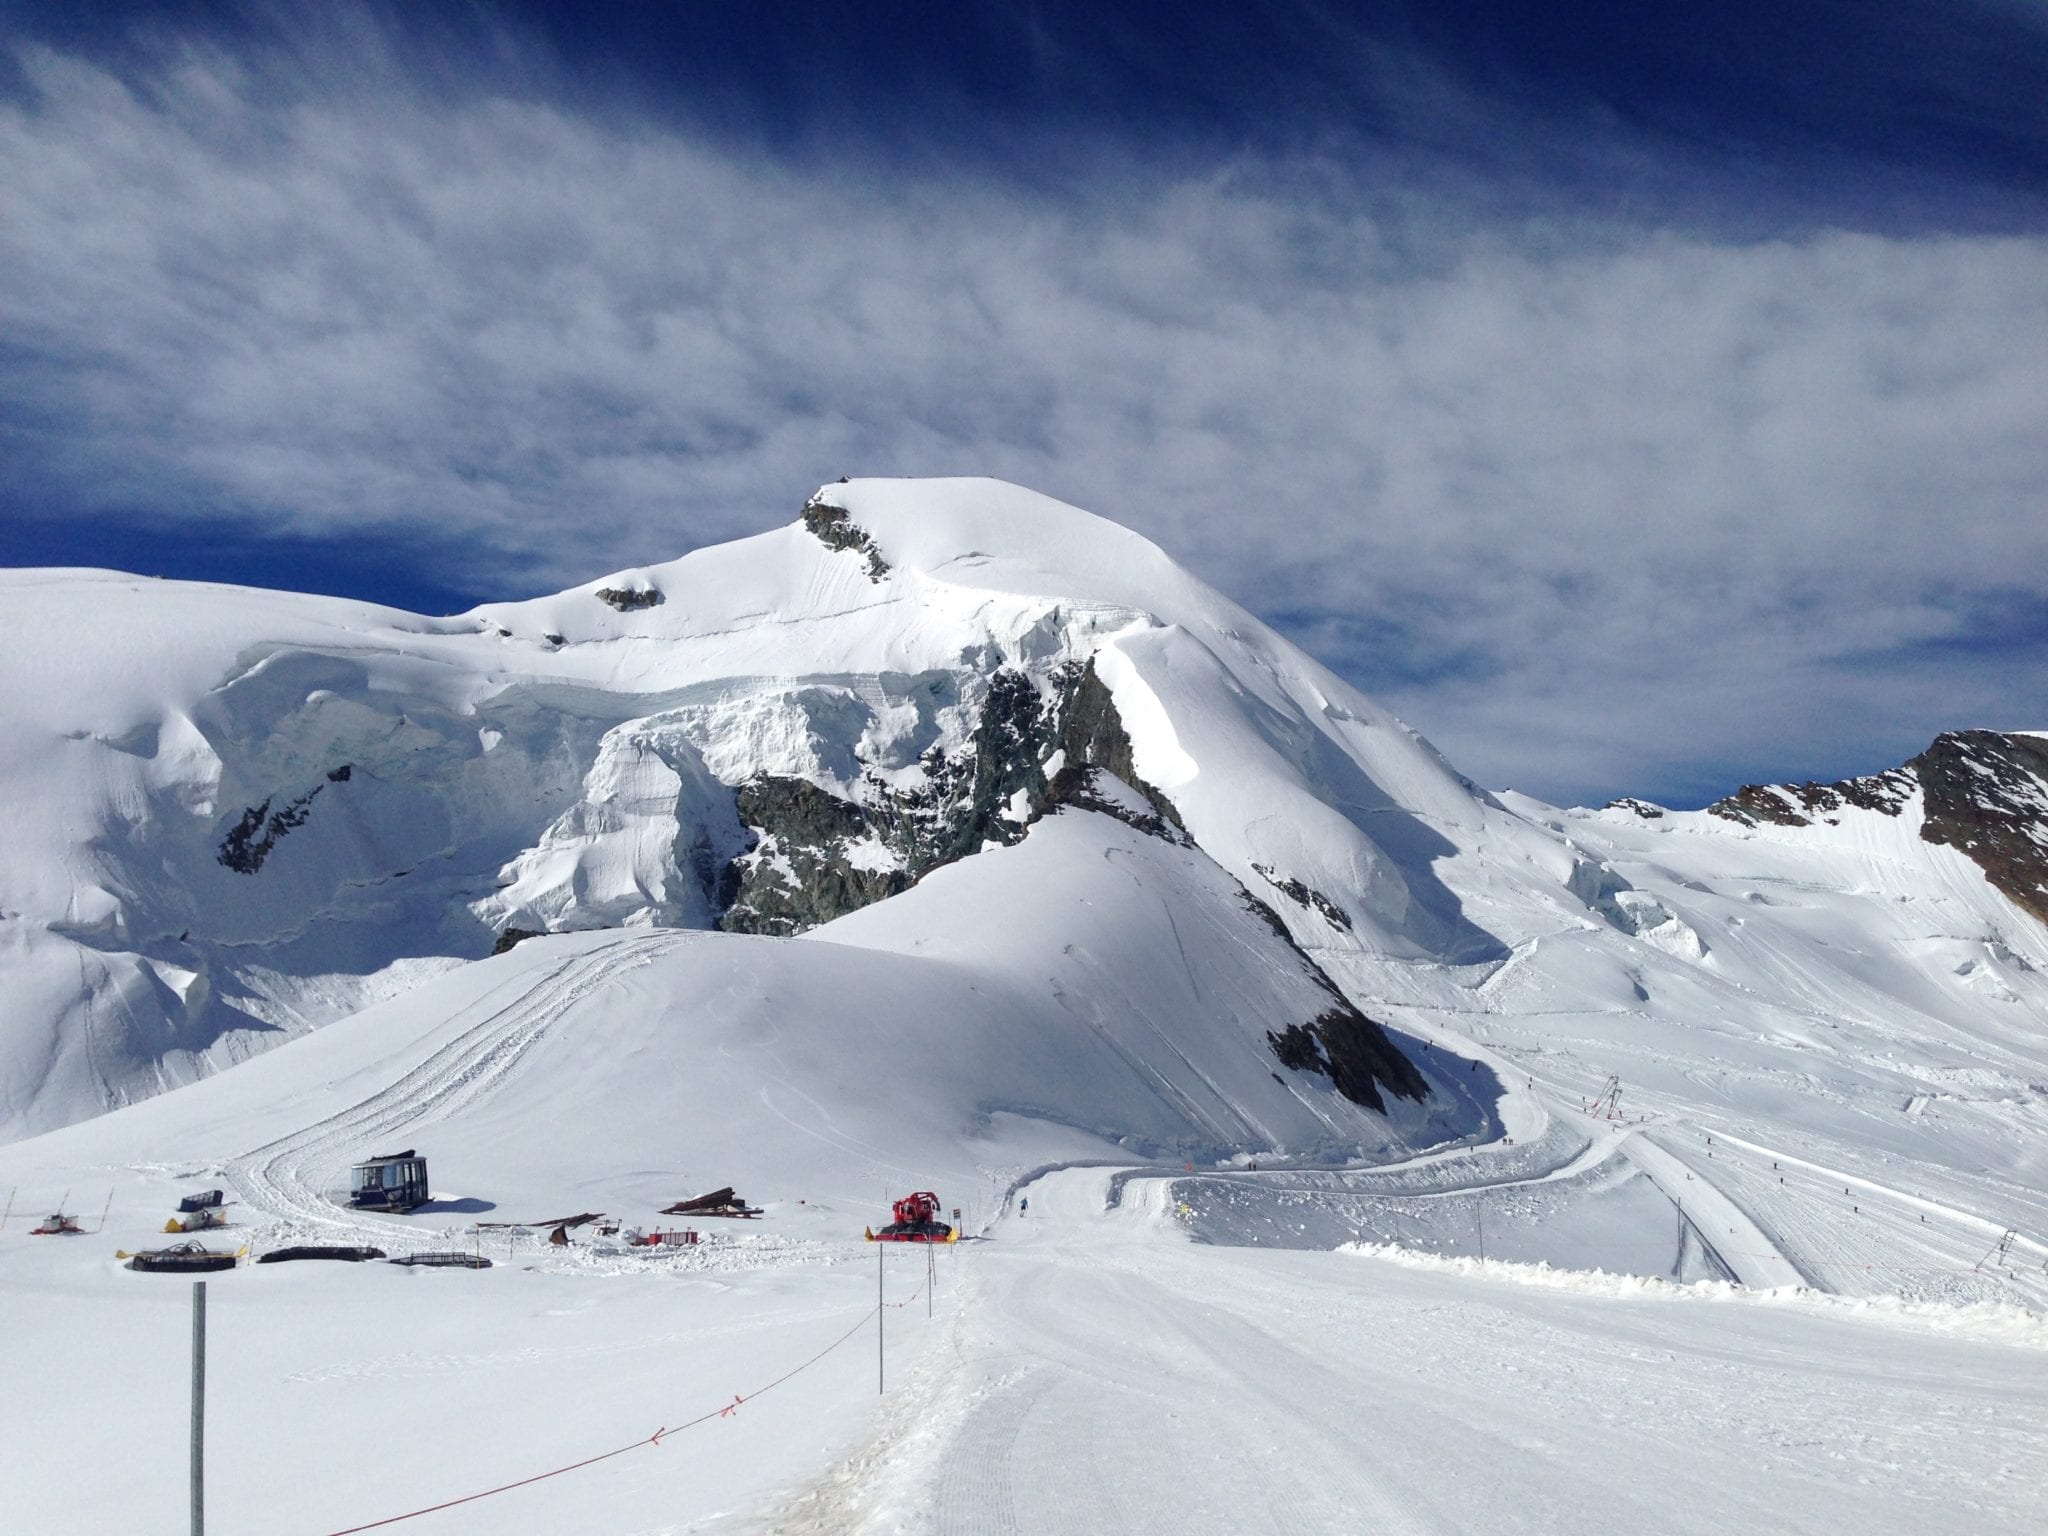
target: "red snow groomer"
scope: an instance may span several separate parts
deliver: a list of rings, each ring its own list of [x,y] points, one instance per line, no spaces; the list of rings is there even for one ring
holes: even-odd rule
[[[894,1220],[879,1231],[868,1228],[864,1236],[870,1241],[937,1243],[957,1242],[959,1236],[951,1226],[937,1219],[940,1206],[936,1193],[920,1190],[892,1203]]]

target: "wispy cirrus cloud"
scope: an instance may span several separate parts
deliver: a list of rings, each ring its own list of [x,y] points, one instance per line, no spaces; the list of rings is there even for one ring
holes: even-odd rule
[[[0,108],[0,368],[10,500],[176,528],[198,517],[319,540],[374,537],[466,568],[448,584],[527,591],[785,521],[810,486],[840,473],[996,473],[1132,524],[1401,710],[1475,777],[1563,798],[1706,791],[1715,772],[1830,772],[1877,765],[1943,726],[2048,724],[2045,636],[2012,618],[2048,601],[2048,238],[1804,230],[1777,240],[1499,215],[1395,167],[1384,194],[1304,152],[1246,152],[1174,174],[1122,175],[1106,164],[1051,189],[964,170],[864,170],[832,159],[775,157],[650,116],[438,83],[396,59],[373,28],[342,64],[171,48],[138,74],[49,49],[16,54],[24,88]]]

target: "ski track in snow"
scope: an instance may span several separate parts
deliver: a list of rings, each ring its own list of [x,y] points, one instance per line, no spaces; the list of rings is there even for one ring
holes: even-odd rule
[[[1764,1289],[1808,1284],[1807,1278],[1791,1263],[1742,1207],[1714,1183],[1694,1172],[1693,1166],[1640,1129],[1617,1131],[1620,1150],[1684,1211],[1686,1222],[1715,1259],[1744,1285]]]
[[[1831,1184],[1839,1183],[1847,1190],[1853,1189],[1894,1202],[1921,1213],[1938,1215],[1945,1221],[1972,1227],[1992,1239],[2000,1237],[2006,1229],[1996,1222],[1948,1204],[1910,1193],[1844,1170],[1813,1162],[1785,1151],[1774,1149],[1726,1132],[1719,1132],[1720,1139],[1757,1157],[1770,1159],[1774,1164],[1788,1164],[1800,1171],[1825,1178]],[[2015,1239],[2016,1245],[2039,1254],[2048,1254],[2048,1245],[2019,1233]]]
[[[1747,1107],[1698,1067],[1683,1073],[1688,1083],[1715,1095],[1714,1103],[1634,1090],[1634,1118],[1615,1124],[1580,1112],[1611,1063],[1591,1066],[1569,1035],[1556,1035],[1539,1047],[1525,1034],[1513,1048],[1482,1038],[1539,1018],[1589,1018],[1585,1009],[1511,1008],[1502,996],[1532,965],[1546,940],[1571,942],[1589,932],[1582,925],[1519,942],[1470,989],[1476,1008],[1423,1004],[1421,1017],[1405,1021],[1431,1042],[1484,1062],[1496,1071],[1505,1089],[1503,1115],[1517,1101],[1541,1106],[1541,1113],[1582,1124],[1641,1169],[1685,1214],[1688,1231],[1729,1277],[1762,1288],[1801,1284],[1848,1294],[2048,1303],[2048,1246],[2020,1230],[2012,1242],[2017,1259],[1997,1268],[1971,1264],[1997,1243],[2009,1224],[1751,1139],[1728,1128],[1728,1111]],[[1843,1000],[1788,964],[1779,975],[1785,995],[1769,998],[1732,979],[1725,983],[1745,997],[1797,1012],[1818,1029],[1842,1017]],[[2027,1059],[1915,1013],[1934,1035],[1970,1046],[1969,1055],[2022,1078],[2033,1068]],[[1913,1038],[1893,1025],[1862,1017],[1857,1023],[1887,1041]],[[1616,1009],[1592,1017],[1658,1023],[1654,1010]],[[1831,887],[1811,883],[1814,894],[1833,894]],[[1965,905],[1962,890],[1946,898]]]
[[[411,1136],[416,1129],[449,1116],[482,1099],[517,1073],[528,1052],[566,1013],[618,972],[646,965],[688,941],[688,935],[653,933],[624,938],[564,959],[538,980],[515,979],[516,998],[467,1028],[379,1090],[312,1125],[232,1159],[223,1174],[247,1208],[276,1222],[273,1238],[314,1234],[329,1242],[388,1242],[394,1234],[390,1223],[351,1218],[326,1183],[390,1135]]]

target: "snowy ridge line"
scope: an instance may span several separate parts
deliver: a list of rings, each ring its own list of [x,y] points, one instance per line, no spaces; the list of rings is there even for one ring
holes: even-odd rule
[[[361,1532],[383,1528],[522,1488],[606,1461],[640,1448],[660,1445],[665,1439],[716,1420],[730,1418],[740,1407],[803,1373],[849,1342],[883,1311],[907,1308],[923,1295],[925,1286],[922,1282],[911,1295],[897,1302],[881,1302],[863,1312],[845,1333],[811,1357],[748,1394],[735,1393],[730,1402],[674,1426],[662,1426],[648,1437],[498,1486],[395,1515],[329,1532],[326,1536],[355,1536]]]
[[[1996,1301],[1956,1304],[1891,1297],[1849,1298],[1800,1286],[1756,1289],[1717,1279],[1680,1284],[1662,1279],[1552,1268],[1549,1264],[1428,1254],[1391,1244],[1347,1243],[1335,1250],[1424,1271],[1464,1275],[1599,1298],[1801,1307],[1840,1317],[1907,1325],[1916,1331],[1955,1335],[2048,1351],[2048,1316],[2015,1304]]]

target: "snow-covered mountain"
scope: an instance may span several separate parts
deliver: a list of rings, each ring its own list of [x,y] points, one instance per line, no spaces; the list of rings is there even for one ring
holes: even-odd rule
[[[1844,810],[1872,811],[1897,818],[1916,807],[1918,832],[1924,841],[1958,848],[1979,865],[1991,883],[2021,908],[2048,922],[2048,739],[2037,733],[2004,733],[1976,730],[1941,734],[1926,751],[1887,773],[1832,783],[1745,787],[1707,809],[1713,814],[1748,827],[1767,822],[1785,826],[1840,825]],[[1655,818],[1659,808],[1629,801],[1642,814]]]
[[[1481,792],[1404,726],[1124,528],[995,481],[850,482],[822,487],[787,528],[552,596],[437,620],[335,600],[70,572],[7,572],[4,759],[10,805],[0,892],[13,1003],[0,1049],[5,1135],[26,1135],[183,1082],[537,933],[684,927],[784,936],[815,931],[968,860],[977,889],[999,878],[983,851],[1016,846],[1049,811],[1119,822],[1216,886],[1198,905],[1252,913],[1258,964],[1301,978],[1246,1035],[1290,1067],[1337,1074],[1366,1108],[1421,1087],[1358,1009],[1454,1011],[1509,993],[1537,950],[1582,933],[1589,960],[1556,1000],[1591,1009],[1647,1000],[1648,976],[1711,1013],[1734,990],[1767,1006],[1801,1006],[1801,996],[1730,974],[1732,953],[1792,939],[1760,890],[1724,919],[1703,876],[1767,843],[1786,880],[1854,904],[1843,850],[1882,847],[1886,878],[1849,921],[1885,940],[1857,966],[1856,989],[1907,997],[1967,1032],[2003,1009],[2038,1023],[2044,785],[2039,740],[1979,732],[1946,738],[1899,772],[1845,785],[1747,789],[1697,815],[1628,802],[1590,816]],[[1946,937],[1893,935],[1887,907],[1959,893],[1977,915]],[[977,942],[1002,959],[1052,892],[1012,892],[1013,911]],[[1673,867],[1640,865],[1638,847],[1687,851]],[[1829,944],[1812,941],[1800,963],[1842,969]],[[1214,1144],[1258,1150],[1273,1138],[1222,1134]]]
[[[416,1343],[386,1354],[385,1280],[266,1275],[242,1324],[273,1369],[237,1400],[238,1423],[322,1425],[389,1408],[381,1378],[444,1357],[436,1339],[591,1313],[595,1339],[676,1328],[660,1273],[718,1280],[693,1297],[693,1360],[751,1382],[745,1341],[872,1301],[873,1265],[849,1260],[890,1193],[935,1186],[977,1232],[1034,1190],[1046,1246],[995,1249],[977,1311],[993,1361],[1027,1337],[1057,1356],[1070,1313],[1040,1288],[1081,1276],[1098,1353],[1139,1338],[1159,1308],[1205,1340],[1238,1291],[1268,1298],[1206,1414],[1225,1418],[1299,1310],[1497,1369],[1431,1321],[1443,1276],[1394,1281],[1412,1308],[1361,1314],[1350,1275],[1314,1264],[1221,1274],[1172,1257],[1186,1241],[1301,1249],[1367,1244],[1912,1304],[1909,1326],[2039,1343],[2039,1321],[1995,1308],[2048,1297],[2048,928],[2042,923],[2043,739],[1969,731],[1872,780],[1747,789],[1698,813],[1633,802],[1570,811],[1473,786],[1412,731],[1124,528],[1007,484],[941,479],[826,485],[786,528],[542,599],[436,620],[346,602],[75,571],[0,575],[0,776],[11,812],[0,835],[0,1183],[29,1205],[108,1185],[107,1246],[146,1241],[181,1189],[220,1183],[254,1241],[481,1242],[474,1219],[600,1209],[642,1220],[675,1196],[734,1181],[768,1208],[763,1235],[716,1242],[665,1270],[601,1245],[541,1253],[452,1309],[408,1292]],[[136,1359],[162,1323],[100,1249],[0,1241],[0,1290],[33,1318],[30,1375],[62,1373],[61,1339],[84,1331]],[[467,1417],[544,1457],[555,1363],[521,1350],[476,1356],[508,1386],[490,1405],[438,1379],[417,1413]],[[346,1212],[331,1198],[355,1158],[397,1143],[429,1152],[437,1199],[407,1219]],[[1031,1412],[1040,1364],[964,1381],[960,1425],[934,1440],[979,1467]],[[241,1483],[248,1509],[339,1509],[358,1484],[302,1438]],[[0,1439],[57,1445],[141,1408],[0,1393]],[[749,1509],[818,1471],[772,1433],[705,1475]],[[657,1357],[575,1354],[589,1394],[655,1403],[674,1385]],[[1763,1355],[1826,1376],[1833,1356],[1798,1322],[1756,1325]],[[422,1449],[391,1485],[421,1504],[448,1491],[439,1461]],[[1378,1356],[1323,1382],[1352,1429]],[[149,1508],[151,1471],[109,1473],[109,1509]],[[863,1423],[829,1392],[811,1404],[850,1455]],[[924,1454],[914,1437],[858,1453],[850,1479]],[[645,1526],[654,1492],[620,1483],[612,1524]],[[537,1496],[507,1528],[560,1529],[569,1509]],[[1538,1341],[1578,1322],[1533,1302],[1516,1326]],[[1442,1373],[1429,1365],[1398,1411],[1427,1416]],[[1913,1357],[1975,1383],[1970,1346]],[[1147,1190],[1107,1227],[1100,1215],[1128,1177]],[[62,1510],[63,1480],[42,1479],[24,1508]],[[1186,1295],[1130,1291],[1166,1263]],[[1733,1401],[1668,1433],[1711,1438]],[[1157,1365],[1101,1366],[1119,1393]],[[1681,1327],[1641,1360],[1702,1347]],[[1929,1415],[1977,1413],[1977,1386]],[[1109,1280],[1083,1261],[1119,1241]],[[815,1529],[859,1526],[827,1501]],[[1321,1372],[1319,1344],[1281,1372]]]
[[[1561,946],[1586,951],[1548,1001],[1586,1010],[1675,1003],[1685,1025],[1748,1006],[1800,1009],[1816,997],[1732,962],[1796,942],[1800,968],[1826,976],[1830,1011],[1852,996],[1912,1005],[1967,1033],[2010,1013],[2038,1025],[2043,751],[2029,736],[1947,736],[1902,771],[1845,785],[1749,789],[1696,815],[1629,802],[1589,816],[1479,792],[1412,732],[1125,529],[1018,488],[979,480],[827,485],[787,528],[557,595],[436,621],[346,602],[74,572],[11,572],[4,773],[11,805],[1,898],[14,999],[1,1056],[9,1136],[32,1133],[184,1081],[537,933],[623,928],[857,934],[852,915],[964,861],[950,888],[989,889],[1016,863],[986,859],[1056,811],[1146,852],[1154,901],[1171,878],[1259,976],[1230,1015],[1251,1060],[1336,1081],[1367,1111],[1424,1099],[1421,1077],[1370,1019],[1497,1005]],[[1751,861],[1760,842],[1782,869],[1758,884],[1824,892],[1862,938],[1855,966],[1752,889],[1722,916],[1710,874]],[[1048,873],[972,936],[924,935],[1001,969],[1061,901],[1094,899]],[[1204,1150],[1273,1150],[1355,1138],[1314,1119],[1266,1134],[1192,1112],[1141,1134]],[[1964,898],[1974,915],[1954,934],[1902,934],[1891,907]],[[1060,996],[1130,992],[1111,971],[1053,982]],[[1424,1123],[1477,1135],[1487,1116],[1469,1103]],[[990,1105],[1029,1091],[989,1081],[967,1092]],[[1911,1079],[1897,1092],[1935,1102],[1939,1085]],[[1684,848],[1670,867],[1638,857]]]
[[[538,932],[680,926],[789,936],[895,894],[952,861],[1017,842],[1048,809],[1083,806],[1156,835],[1247,888],[1228,899],[1283,912],[1272,939],[1462,965],[1502,953],[1431,871],[1449,830],[1500,816],[1421,741],[1126,530],[1011,486],[941,481],[828,486],[789,528],[547,598],[435,621],[355,604],[74,571],[6,576],[9,823],[1,891],[15,999],[0,1066],[8,1135],[28,1133],[158,1091]],[[1317,1010],[1293,1008],[1277,1027],[1313,1029]]]

